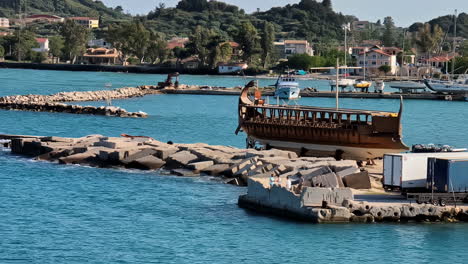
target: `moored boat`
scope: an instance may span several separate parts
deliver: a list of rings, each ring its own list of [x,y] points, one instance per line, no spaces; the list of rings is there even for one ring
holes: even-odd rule
[[[294,77],[288,74],[287,76],[280,76],[277,81],[275,85],[276,88],[274,96],[280,98],[278,99],[291,100],[295,100],[300,98],[300,94],[301,88],[300,90],[299,84]]]
[[[399,113],[362,110],[329,108],[305,106],[268,105],[258,98],[252,99],[248,96],[249,88],[255,87],[251,81],[242,91],[239,101],[239,126],[236,134],[241,130],[248,135],[248,147],[254,147],[257,142],[267,148],[274,148],[294,151],[303,156],[331,156],[357,160],[364,160],[382,157],[386,153],[399,153],[409,149],[402,141],[402,134],[401,119],[403,107],[401,102]]]
[[[456,80],[449,81],[433,80],[426,80],[425,82],[428,88],[436,92],[442,93],[455,94],[468,94],[468,79],[465,74],[465,77],[461,77]]]
[[[419,90],[426,90],[427,86],[423,83],[412,81],[399,81],[397,82],[391,82],[389,86],[392,88],[397,89],[398,89],[404,93],[413,92]]]

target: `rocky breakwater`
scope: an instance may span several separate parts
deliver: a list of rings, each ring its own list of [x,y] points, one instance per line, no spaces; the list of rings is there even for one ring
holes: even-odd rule
[[[89,91],[81,92],[63,92],[51,95],[19,95],[0,97],[0,108],[8,110],[38,111],[45,112],[60,112],[78,114],[87,114],[111,116],[124,117],[128,117],[143,118],[148,116],[143,112],[129,112],[121,108],[113,106],[103,106],[99,107],[64,104],[63,102],[92,101],[102,101],[116,99],[123,99],[135,97],[139,97],[150,94],[155,94],[160,92],[153,86],[141,86],[136,88],[132,87],[121,88],[112,90]]]
[[[99,135],[92,135],[80,138],[40,137],[34,138],[17,137],[9,136],[12,153],[33,157],[38,160],[57,162],[64,164],[80,164],[101,167],[121,167],[148,170],[157,170],[161,173],[179,176],[191,177],[204,175],[218,177],[227,183],[243,186],[247,185],[251,177],[283,177],[305,174],[311,169],[324,166],[335,172],[349,175],[358,171],[354,161],[338,161],[328,158],[300,158],[293,152],[274,150],[267,150],[259,151],[251,149],[241,149],[225,146],[214,146],[206,144],[168,144],[146,137],[107,137]],[[335,186],[344,186],[344,183],[324,176],[313,183],[317,185],[329,184]],[[324,167],[323,173],[317,176],[330,174]]]

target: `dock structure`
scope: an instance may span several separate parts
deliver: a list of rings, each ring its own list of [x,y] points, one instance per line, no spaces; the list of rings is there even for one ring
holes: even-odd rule
[[[427,100],[465,101],[468,99],[463,95],[449,95],[433,93],[391,93],[387,92],[383,93],[345,92],[340,92],[339,97],[342,98],[371,99],[400,99],[401,97],[404,99]],[[242,88],[220,88],[202,89],[192,86],[185,89],[162,89],[161,92],[167,94],[181,94],[204,95],[228,95],[239,96]],[[336,92],[304,90],[301,93],[301,97],[308,98],[308,97],[327,98],[336,98]],[[262,95],[273,97],[275,92],[270,89],[264,89]]]
[[[1,147],[10,147],[12,154],[25,156],[42,161],[58,162],[62,164],[76,164],[107,168],[125,168],[145,170],[153,170],[162,175],[189,177],[210,176],[219,178],[222,182],[242,186],[248,186],[247,194],[239,196],[238,206],[249,210],[317,223],[340,222],[363,222],[448,221],[468,221],[468,206],[446,207],[426,204],[422,205],[413,204],[399,195],[384,193],[380,179],[375,173],[376,169],[359,168],[356,161],[346,160],[337,161],[331,158],[298,157],[296,153],[287,151],[242,149],[225,146],[215,146],[201,143],[193,144],[184,144],[164,143],[148,137],[124,135],[120,137],[108,137],[100,135],[91,135],[79,138],[70,138],[20,135],[0,135]]]

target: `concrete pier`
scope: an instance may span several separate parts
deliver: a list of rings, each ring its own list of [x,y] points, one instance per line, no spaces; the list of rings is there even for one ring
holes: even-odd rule
[[[463,95],[447,95],[428,92],[415,94],[408,94],[392,93],[388,92],[382,93],[344,92],[339,93],[340,98],[372,99],[400,99],[400,95],[404,99],[427,100],[438,100],[461,101],[467,101],[466,97]],[[211,88],[202,88],[193,86],[189,86],[184,89],[165,89],[161,90],[162,93],[171,94],[185,94],[208,95],[229,95],[240,96],[240,88],[236,87],[232,88],[219,88],[215,87]],[[314,91],[306,89],[306,90],[301,91],[301,97],[307,98],[308,97],[331,98],[336,98],[336,92],[320,91]],[[273,90],[268,88],[264,90],[262,95],[272,97],[274,94]]]

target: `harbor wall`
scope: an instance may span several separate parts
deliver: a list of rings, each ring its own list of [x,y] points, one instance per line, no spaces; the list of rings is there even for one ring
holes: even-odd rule
[[[180,67],[170,67],[158,65],[137,65],[133,66],[111,65],[94,65],[72,64],[58,64],[36,63],[3,62],[0,62],[0,68],[21,69],[47,70],[62,71],[77,71],[100,72],[119,72],[145,74],[167,74],[175,72],[178,72],[182,74],[201,75],[220,75],[216,69],[188,69]],[[248,69],[243,72],[249,75],[266,73],[267,72],[254,69]],[[237,73],[228,73],[222,75],[240,75]]]

